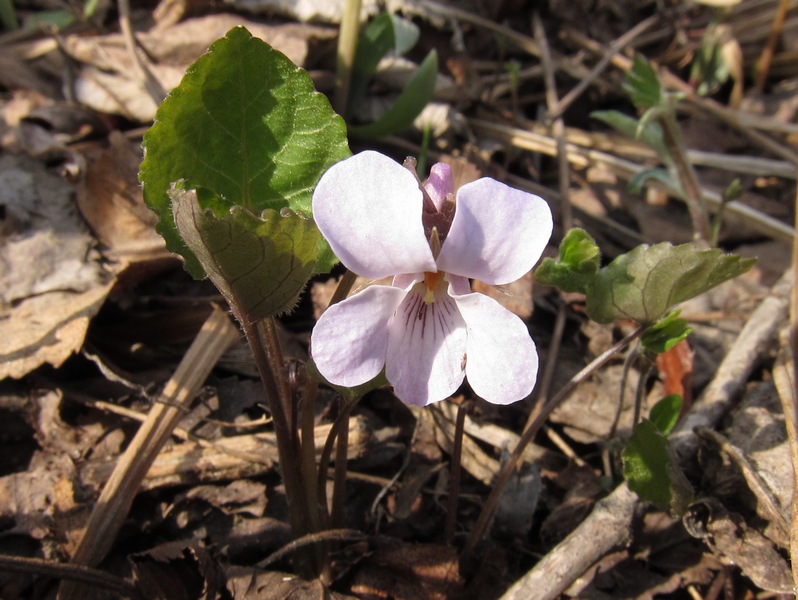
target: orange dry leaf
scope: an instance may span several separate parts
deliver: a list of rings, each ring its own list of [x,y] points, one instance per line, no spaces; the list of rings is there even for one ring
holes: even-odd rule
[[[694,355],[686,338],[678,343],[669,350],[657,356],[656,363],[667,394],[679,394],[682,398],[682,411],[688,410],[692,402],[692,379]]]

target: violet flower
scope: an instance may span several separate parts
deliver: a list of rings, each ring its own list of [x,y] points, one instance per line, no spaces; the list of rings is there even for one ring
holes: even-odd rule
[[[352,387],[368,382],[383,370],[398,397],[406,403],[425,406],[452,396],[466,377],[474,392],[491,403],[507,404],[527,397],[536,383],[538,364],[536,348],[523,321],[486,295],[471,292],[469,277],[494,285],[507,284],[523,276],[538,260],[552,232],[552,213],[544,200],[486,177],[460,187],[455,198],[450,167],[440,162],[432,167],[430,178],[421,186],[413,171],[376,152],[366,151],[333,165],[322,177],[314,193],[312,209],[316,224],[344,265],[357,274],[373,280],[393,276],[392,285],[372,285],[326,310],[312,331],[311,350],[318,371],[332,384]]]

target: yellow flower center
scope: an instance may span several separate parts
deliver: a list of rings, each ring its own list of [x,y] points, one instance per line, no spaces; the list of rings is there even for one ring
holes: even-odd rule
[[[424,297],[424,301],[426,305],[432,304],[435,300],[435,292],[443,277],[444,273],[443,271],[436,272],[424,272],[424,283],[427,289]]]

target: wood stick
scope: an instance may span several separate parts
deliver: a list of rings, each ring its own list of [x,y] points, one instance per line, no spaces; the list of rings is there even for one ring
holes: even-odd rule
[[[87,527],[71,562],[78,565],[95,566],[102,561],[112,546],[117,534],[128,514],[134,498],[156,457],[183,415],[185,409],[196,396],[211,370],[221,356],[230,346],[238,341],[240,334],[225,312],[218,307],[214,309],[164,388],[157,402],[153,404],[148,416],[119,460],[92,512]],[[57,596],[61,600],[79,600],[82,593],[81,586],[70,582],[62,582]]]

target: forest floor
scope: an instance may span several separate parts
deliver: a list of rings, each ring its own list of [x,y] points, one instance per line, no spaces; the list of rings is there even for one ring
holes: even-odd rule
[[[399,93],[413,67],[435,48],[440,64],[435,96],[411,130],[373,141],[351,141],[352,152],[374,148],[399,160],[422,153],[451,164],[460,183],[487,175],[545,198],[555,214],[555,232],[544,255],[554,256],[566,230],[582,226],[597,242],[605,263],[641,244],[691,242],[694,229],[686,205],[653,181],[633,192],[628,181],[660,161],[655,150],[590,115],[611,109],[638,116],[622,82],[636,54],[655,64],[664,87],[682,93],[677,120],[704,197],[715,211],[735,177],[740,193],[724,206],[718,244],[723,250],[759,260],[749,272],[680,306],[694,333],[659,359],[645,381],[644,411],[671,392],[683,395],[682,420],[670,441],[692,492],[693,503],[680,516],[640,500],[624,484],[619,452],[631,432],[639,371],[623,349],[565,395],[573,376],[635,328],[632,322],[599,325],[585,317],[584,298],[535,283],[531,274],[501,290],[474,282],[526,322],[540,353],[541,371],[534,395],[509,406],[490,406],[464,386],[454,398],[425,408],[404,406],[386,387],[363,396],[350,418],[341,526],[319,539],[293,543],[269,414],[250,349],[235,329],[230,347],[210,365],[189,350],[219,306],[228,323],[223,297],[208,281],[194,281],[163,245],[137,179],[143,139],[160,101],[211,43],[241,24],[307,70],[320,93],[334,94],[339,2],[164,0],[156,2],[101,2],[89,15],[78,2],[16,2],[19,25],[0,34],[0,466],[0,599],[54,598],[63,580],[61,598],[397,598],[792,598],[791,539],[798,539],[793,518],[793,453],[795,392],[789,333],[798,146],[798,1],[744,0],[738,2],[393,0],[381,4],[420,27],[419,43],[400,60],[386,62],[368,92],[362,119]],[[75,560],[93,509],[141,423],[168,404],[168,389],[185,369],[204,373],[168,441],[110,516],[117,526],[91,534],[105,550],[99,560]],[[301,390],[312,327],[332,295],[342,270],[314,278],[295,311],[278,321],[287,368]],[[500,471],[525,429],[553,397],[558,403],[522,455],[484,535],[462,555]],[[459,496],[451,536],[446,534],[453,440],[459,413],[465,417]],[[339,408],[338,393],[322,385],[316,403],[316,441],[320,452]],[[323,580],[298,578],[299,563],[313,547],[325,547],[331,558]],[[376,2],[364,2],[363,19],[376,15]]]

